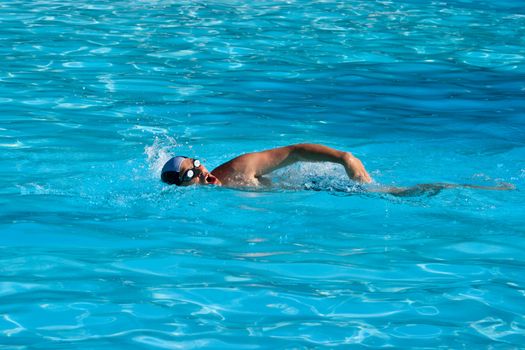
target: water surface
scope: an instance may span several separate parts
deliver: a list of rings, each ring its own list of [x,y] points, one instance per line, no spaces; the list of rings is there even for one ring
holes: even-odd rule
[[[0,4],[0,206],[0,349],[24,349],[332,348],[337,346],[411,348],[519,348],[525,343],[524,214],[525,156],[525,9],[520,1],[395,1],[262,1],[251,5],[240,1],[189,2],[175,1],[44,1],[8,1]],[[163,162],[176,153],[199,157],[210,169],[239,154],[298,142],[315,142],[352,152],[361,158],[378,184],[403,186],[429,182],[467,183],[491,186],[505,181],[517,185],[517,191],[497,192],[462,189],[445,190],[436,195],[402,198],[359,192],[336,165],[304,164],[281,171],[273,180],[283,185],[263,191],[216,188],[172,188],[158,181]]]

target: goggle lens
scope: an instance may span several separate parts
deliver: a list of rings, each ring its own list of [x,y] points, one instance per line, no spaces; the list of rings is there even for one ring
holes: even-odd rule
[[[186,181],[191,181],[189,180],[193,179],[194,175],[194,171],[190,169],[190,170],[187,171],[184,175],[184,176],[183,180]]]
[[[198,168],[201,164],[199,160],[195,159],[193,162],[193,164],[194,168],[186,171],[183,176],[182,181],[187,182],[191,181],[195,175],[195,171],[192,169]]]

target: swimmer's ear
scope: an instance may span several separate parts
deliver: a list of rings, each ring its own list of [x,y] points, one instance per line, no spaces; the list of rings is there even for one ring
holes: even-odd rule
[[[174,171],[166,171],[168,172],[163,172],[161,175],[161,180],[166,183],[170,185],[176,184],[174,185],[180,186],[180,182],[179,173]]]

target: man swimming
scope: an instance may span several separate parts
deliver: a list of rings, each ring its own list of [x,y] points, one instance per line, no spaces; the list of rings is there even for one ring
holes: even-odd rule
[[[202,185],[213,185],[233,187],[243,187],[267,185],[271,182],[263,176],[278,169],[301,161],[312,162],[327,162],[341,164],[351,180],[361,183],[371,183],[372,180],[361,161],[349,152],[340,151],[323,145],[315,144],[296,144],[263,151],[244,154],[233,159],[219,166],[210,172],[198,159],[181,156],[174,157],[167,161],[161,170],[161,178],[163,182],[179,186]],[[484,186],[438,183],[434,184],[422,184],[410,187],[383,187],[366,189],[370,192],[376,192],[387,193],[400,196],[408,196],[431,192],[438,192],[442,189],[447,188],[463,187],[480,189],[501,190],[512,189],[512,185],[506,185],[492,187]]]
[[[162,168],[161,179],[166,183],[180,186],[199,185],[219,185],[235,187],[254,186],[263,185],[268,183],[263,176],[273,171],[300,161],[319,162],[329,162],[343,165],[350,179],[360,182],[367,183],[371,182],[371,178],[360,160],[348,152],[339,151],[329,147],[317,144],[297,144],[258,152],[243,154],[219,166],[210,172],[196,159],[179,156],[171,158]]]

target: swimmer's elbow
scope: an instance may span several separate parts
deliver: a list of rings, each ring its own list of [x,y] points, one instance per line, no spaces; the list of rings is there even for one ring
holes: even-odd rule
[[[310,160],[312,155],[315,148],[320,146],[321,145],[306,143],[298,143],[300,144],[295,144],[288,146],[289,150],[289,160],[296,161],[305,161]]]
[[[305,143],[291,145],[292,149],[292,156],[295,161],[326,161],[344,164],[346,155],[353,156],[347,152],[343,152],[321,144]]]
[[[303,159],[303,155],[304,145],[306,144],[293,144],[295,145],[286,146],[285,148],[287,149],[288,153],[288,160],[294,162],[299,161]]]

